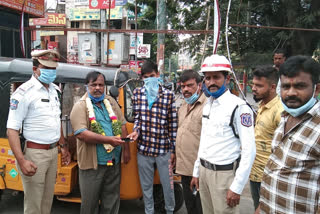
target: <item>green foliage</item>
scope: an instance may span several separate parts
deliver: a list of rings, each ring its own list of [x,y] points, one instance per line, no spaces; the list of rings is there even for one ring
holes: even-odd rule
[[[233,63],[238,64],[243,64],[247,67],[254,66],[257,64],[272,64],[271,58],[274,51],[279,48],[287,49],[288,55],[304,54],[312,55],[320,40],[320,32],[270,29],[238,27],[229,27],[228,31],[229,45]],[[320,29],[320,0],[300,0],[296,1],[290,0],[273,1],[259,0],[233,0],[231,5],[229,17],[229,24],[244,24],[260,26],[273,26],[299,28]],[[205,30],[207,17],[207,8],[211,6],[209,25],[209,30],[213,30],[214,26],[213,11],[214,0],[202,1],[204,0],[192,0],[184,1],[166,0],[167,14],[167,22],[171,29],[182,30]],[[168,59],[175,53],[182,49],[188,52],[194,58],[196,63],[194,69],[199,70],[202,58],[202,54],[205,34],[193,34],[187,39],[182,42],[178,42],[178,35],[172,34],[166,34],[165,41],[165,58],[166,70],[168,70]],[[138,0],[138,5],[144,4],[148,6],[143,16],[138,19],[138,29],[157,29],[156,22],[157,11],[156,13],[157,0]],[[228,1],[219,1],[221,18],[220,39],[218,49],[218,53],[226,56],[225,27]],[[157,41],[157,34],[144,34],[144,43],[151,44],[151,59],[156,61]],[[204,56],[211,55],[213,50],[213,35],[209,33],[207,49],[204,51]]]
[[[269,29],[237,27],[229,27],[229,44],[233,63],[237,63],[249,65],[250,64],[254,65],[258,63],[267,64],[272,63],[271,58],[275,49],[280,48],[286,49],[290,55],[301,54],[311,55],[315,49],[317,44],[320,40],[320,33],[305,31],[293,31]],[[277,1],[273,1],[257,0],[253,1],[243,0],[233,0],[231,6],[229,17],[229,24],[245,24],[263,26],[274,26],[303,28],[320,29],[320,0],[298,1],[287,0]],[[200,29],[204,30],[205,26],[207,13],[205,9],[210,5],[212,6],[210,22],[209,23],[209,29],[213,30],[213,10],[214,0],[204,2],[202,1],[182,1],[183,7],[180,11],[184,18],[184,23],[185,29]],[[199,69],[202,57],[202,46],[204,42],[204,35],[193,35],[183,42],[183,46],[191,55],[195,57],[196,63],[193,69]],[[218,49],[218,53],[226,55],[225,32],[225,21],[228,1],[219,1],[221,20],[221,28],[220,41]],[[209,47],[205,54],[207,56],[212,54],[212,47]],[[212,44],[212,35],[209,35],[208,40]],[[257,59],[251,57],[255,55]],[[257,56],[264,56],[260,58]]]
[[[99,134],[103,134],[104,132],[104,131],[100,123],[96,121],[92,123],[91,124],[91,131],[93,131],[95,133]]]
[[[116,121],[112,121],[112,128],[114,136],[117,136],[122,134],[122,130],[121,129],[122,125],[121,121],[117,120]]]

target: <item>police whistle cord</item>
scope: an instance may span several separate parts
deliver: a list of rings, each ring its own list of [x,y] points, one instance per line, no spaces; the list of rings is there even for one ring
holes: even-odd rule
[[[247,104],[251,106],[251,108],[255,115],[257,113],[254,108],[250,105],[241,88],[238,80],[236,75],[235,74],[232,63],[230,52],[228,38],[229,29],[228,31],[229,23],[229,15],[231,4],[231,0],[229,0],[226,16],[226,23],[225,30],[226,44],[228,56],[228,59],[230,63],[231,67],[232,74],[236,83],[237,86],[243,98]]]

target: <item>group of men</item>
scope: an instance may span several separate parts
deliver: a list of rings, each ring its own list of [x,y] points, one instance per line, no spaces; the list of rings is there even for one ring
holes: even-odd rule
[[[213,55],[204,60],[200,70],[204,75],[203,81],[198,72],[191,70],[184,71],[180,77],[182,93],[184,100],[177,113],[174,93],[164,88],[161,83],[157,65],[150,61],[145,61],[141,69],[141,75],[144,85],[134,90],[132,98],[134,117],[134,126],[132,134],[128,134],[125,126],[126,122],[115,100],[106,94],[104,75],[95,71],[88,73],[86,80],[87,92],[73,108],[71,114],[71,122],[77,141],[77,153],[79,169],[79,181],[82,200],[81,213],[118,213],[120,196],[120,156],[122,152],[124,164],[130,161],[129,144],[114,134],[112,126],[113,120],[121,121],[121,137],[126,137],[137,141],[137,156],[138,170],[146,214],[154,214],[153,181],[155,167],[157,168],[164,193],[166,214],[173,213],[175,205],[173,177],[173,170],[181,176],[185,203],[189,214],[200,213],[235,213],[239,211],[240,196],[249,178],[251,192],[256,213],[319,213],[319,177],[320,151],[319,130],[320,118],[319,103],[315,97],[320,93],[319,80],[320,65],[310,57],[302,56],[291,57],[281,65],[275,61],[275,66],[264,66],[256,68],[253,73],[253,96],[260,106],[255,117],[250,106],[243,100],[231,93],[227,87],[232,73],[231,63],[223,56]],[[59,56],[55,51],[32,52],[34,63],[34,74],[30,80],[18,88],[11,98],[9,116],[7,125],[9,142],[18,163],[18,168],[22,176],[25,195],[25,213],[50,213],[54,188],[56,168],[57,144],[61,145],[62,159],[65,164],[70,163],[70,155],[65,144],[60,125],[60,105],[57,93],[58,88],[52,83],[55,78],[55,70]],[[20,147],[19,132],[22,128],[26,142],[25,149]],[[34,135],[39,130],[43,131],[46,135]],[[281,93],[277,96],[277,86],[281,85]],[[92,128],[98,123],[100,132]]]

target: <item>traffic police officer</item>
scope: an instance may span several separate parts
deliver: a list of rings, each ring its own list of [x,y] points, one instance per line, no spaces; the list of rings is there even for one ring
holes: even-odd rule
[[[229,82],[231,70],[231,66],[229,62],[224,56],[214,55],[206,58],[202,65],[201,70],[205,75],[203,87],[203,91],[208,98],[207,102],[203,108],[201,137],[197,160],[195,162],[193,173],[193,178],[190,185],[191,189],[195,186],[199,190],[201,198],[201,202],[204,214],[215,213],[238,213],[237,206],[240,200],[240,195],[247,182],[255,156],[255,140],[253,124],[253,114],[251,108],[240,98],[230,93],[226,86]]]
[[[61,146],[62,160],[64,164],[69,164],[70,160],[70,154],[64,140],[62,132],[60,118],[61,111],[57,91],[60,89],[52,83],[56,77],[56,72],[57,62],[60,58],[59,53],[53,50],[36,50],[31,53],[33,60],[33,75],[30,80],[21,85],[12,95],[10,101],[10,107],[7,125],[7,132],[9,143],[17,161],[17,168],[21,175],[24,189],[24,214],[32,213],[45,214],[49,214],[51,211],[57,167],[58,143]],[[19,135],[21,128],[25,141],[25,146],[21,147]]]

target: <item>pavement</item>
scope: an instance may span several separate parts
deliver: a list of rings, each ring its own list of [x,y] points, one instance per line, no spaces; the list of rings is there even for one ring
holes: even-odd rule
[[[6,189],[8,190],[4,190],[0,202],[0,214],[12,214],[23,213],[23,192],[18,192]],[[76,203],[66,202],[60,201],[55,198],[53,202],[52,211],[51,209],[51,214],[80,214],[80,204]],[[144,214],[144,207],[143,200],[138,199],[134,200],[121,200],[119,214]],[[253,214],[254,212],[253,202],[250,194],[249,185],[246,185],[241,196],[240,204],[239,206],[240,210],[240,214]],[[187,210],[184,203],[180,210],[174,213],[176,214],[187,214]]]

